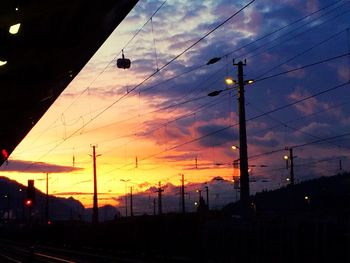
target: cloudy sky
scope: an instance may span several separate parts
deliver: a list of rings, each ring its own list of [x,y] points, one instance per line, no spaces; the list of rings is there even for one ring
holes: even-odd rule
[[[225,77],[237,78],[237,69],[232,62],[247,61],[244,69],[245,79],[254,79],[256,83],[246,86],[246,110],[249,160],[252,192],[286,186],[288,174],[283,156],[287,153],[285,146],[294,147],[296,181],[335,174],[341,169],[349,171],[350,93],[350,35],[349,31],[350,5],[348,1],[323,0],[245,1],[212,0],[200,1],[168,0],[141,0],[75,79],[71,83],[46,114],[11,155],[8,164],[3,165],[1,174],[26,184],[27,179],[37,179],[36,186],[43,191],[45,173],[50,173],[50,192],[57,195],[76,198],[88,207],[92,205],[92,145],[97,145],[97,164],[99,204],[111,204],[123,207],[122,199],[126,188],[133,187],[138,213],[150,212],[158,181],[165,186],[164,210],[175,211],[179,210],[179,194],[180,174],[185,174],[188,209],[194,209],[193,203],[199,198],[195,191],[209,185],[211,205],[217,207],[236,199],[231,179],[240,172],[231,165],[239,153],[231,149],[232,144],[238,145],[237,90],[224,84]],[[133,62],[129,70],[117,69],[116,62],[123,54]],[[216,90],[226,90],[216,97],[210,97],[206,94]],[[206,65],[213,57],[221,58],[216,64]],[[127,184],[120,180],[129,180]]]

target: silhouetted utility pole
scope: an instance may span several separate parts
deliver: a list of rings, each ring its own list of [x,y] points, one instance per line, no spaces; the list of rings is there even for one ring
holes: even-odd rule
[[[130,187],[130,216],[133,216],[133,187]]]
[[[127,195],[128,197],[127,190],[127,184],[130,180],[131,179],[124,180],[126,179],[121,179],[119,180],[125,183],[125,215],[127,218],[128,214],[128,206],[127,202],[128,204],[127,200],[128,198]]]
[[[158,190],[156,191],[158,194],[158,215],[162,215],[162,192],[164,191],[161,187],[161,182],[159,182],[158,185]]]
[[[97,183],[96,164],[96,157],[100,156],[101,155],[96,155],[96,145],[92,145],[93,151],[92,157],[93,159],[93,178],[94,185],[93,204],[92,224],[97,224],[99,220],[98,211],[98,198],[97,187]]]
[[[342,171],[342,160],[340,158],[339,163],[339,170]]]
[[[209,211],[209,190],[208,186],[205,186],[206,193],[206,197],[207,207]]]
[[[153,214],[155,217],[156,213],[156,200],[157,199],[153,198]]]
[[[45,219],[47,224],[49,220],[49,186],[48,182],[49,178],[48,177],[48,173],[46,173],[46,199],[45,214]]]
[[[239,147],[240,159],[240,191],[241,213],[241,217],[246,217],[249,215],[250,205],[249,199],[250,199],[249,181],[248,164],[247,141],[246,127],[245,108],[244,85],[245,83],[243,79],[244,75],[243,72],[243,68],[246,64],[241,61],[236,64],[233,61],[233,65],[238,67],[238,102],[239,124],[239,139],[240,143]]]
[[[185,193],[184,178],[184,174],[181,174],[181,199],[182,213],[185,214]]]
[[[7,200],[7,224],[11,223],[10,222],[10,196],[11,195],[7,194],[4,196]]]
[[[296,158],[293,154],[293,149],[292,147],[288,148],[290,147],[285,147],[286,150],[289,150],[289,157],[286,158],[287,162],[288,165],[288,161],[289,159],[290,168],[289,166],[290,170],[290,185],[293,186],[294,186],[295,182],[294,173],[294,158]]]
[[[198,205],[199,204],[202,196],[202,190],[201,189],[197,189],[196,191],[198,194],[198,199],[199,197],[198,201]]]

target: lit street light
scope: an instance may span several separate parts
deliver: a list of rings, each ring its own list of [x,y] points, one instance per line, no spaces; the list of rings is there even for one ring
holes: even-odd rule
[[[225,78],[225,81],[227,85],[232,85],[236,83],[236,81],[230,77]]]

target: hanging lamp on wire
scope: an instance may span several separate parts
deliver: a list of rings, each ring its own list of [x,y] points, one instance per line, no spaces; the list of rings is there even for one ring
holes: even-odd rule
[[[129,69],[131,65],[131,63],[130,59],[125,58],[123,49],[122,52],[122,58],[119,58],[117,61],[117,66],[118,68]]]

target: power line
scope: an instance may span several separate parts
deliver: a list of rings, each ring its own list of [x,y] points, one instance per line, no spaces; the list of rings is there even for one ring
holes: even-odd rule
[[[325,20],[320,23],[316,24],[316,25],[305,30],[295,35],[291,36],[291,33],[296,32],[300,29],[319,20],[321,17],[325,16],[334,11],[340,8],[346,4],[344,3],[343,5],[339,6],[328,12],[314,19],[303,24],[298,27],[287,32],[282,35],[275,38],[257,47],[252,50],[246,52],[242,57],[246,57],[246,59],[251,59],[249,58],[255,57],[263,53],[264,52],[269,51],[290,41],[310,31],[312,31],[316,28],[326,24],[330,21],[340,17],[344,15],[350,11],[350,10],[347,10],[343,12]],[[286,36],[287,36],[287,38],[277,44],[260,51],[254,53],[254,51],[256,51],[271,43],[275,42],[277,40],[282,39]],[[248,54],[252,54],[251,55],[247,57]]]
[[[345,32],[346,32],[346,29],[332,35],[329,37],[321,41],[310,47],[295,55],[274,66],[268,70],[256,77],[256,79],[258,79],[283,65],[307,53],[323,44]]]
[[[335,90],[350,84],[350,82],[346,82],[341,84],[325,90],[316,93],[305,97],[296,101],[284,105],[258,115],[247,119],[246,121],[251,121],[267,115],[281,110],[292,106],[310,99],[315,97]],[[192,143],[208,137],[226,130],[234,126],[238,125],[238,123],[237,123],[222,128],[193,139],[182,143],[171,147],[167,149],[140,159],[139,160],[141,161],[155,157],[164,153],[181,147]],[[108,174],[114,171],[123,167],[129,166],[131,164],[126,164],[121,167],[117,168],[115,168],[112,170],[106,173],[107,174]],[[284,147],[283,149],[279,149],[268,152],[269,155],[270,154],[284,150]],[[259,156],[266,155],[267,153],[262,153],[264,154],[260,154],[249,157],[250,158],[255,158]],[[320,142],[328,139],[329,140],[334,139],[332,138],[327,138],[318,140],[316,140]],[[293,146],[293,148],[298,148],[295,146]],[[309,144],[304,144],[307,145]]]
[[[299,148],[314,144],[315,144],[328,141],[345,137],[350,136],[350,132],[343,134],[329,137],[320,139],[305,143],[297,145],[294,145],[289,148],[291,148],[296,149],[294,148]],[[285,148],[280,148],[274,150],[258,154],[250,156],[249,158],[250,160],[253,159],[260,158],[260,157],[283,151],[285,151]]]
[[[72,102],[63,110],[61,114],[64,114],[85,92],[89,90],[89,89],[95,82],[107,69],[115,60],[117,57],[122,51],[124,49],[129,45],[140,32],[147,24],[158,12],[163,6],[167,1],[168,0],[165,0],[156,10],[143,25],[124,46],[114,58],[108,62],[106,66],[98,73],[84,90],[80,93],[76,99]],[[52,124],[53,125],[58,121],[59,117],[58,117],[55,121],[50,124],[47,128],[42,131],[36,139],[35,138],[31,144],[31,145],[37,141],[45,132],[52,128]]]
[[[154,12],[148,19],[135,33],[131,39],[129,39],[129,40],[124,46],[121,50],[124,50],[136,37],[147,24],[151,21],[152,21],[153,18],[158,12],[165,4],[168,1],[166,0],[154,11]],[[121,51],[119,53],[113,60],[115,60],[115,59],[119,54],[120,56]]]
[[[315,139],[321,139],[321,138],[312,134],[301,130],[301,128],[296,128],[286,124],[286,122],[281,121],[276,118],[272,117],[268,114],[266,116],[270,119],[282,125],[282,126],[301,133],[314,138]],[[341,148],[345,146],[340,145],[330,141],[326,141],[329,143],[336,146]],[[249,104],[250,106],[256,110],[261,113],[263,113],[263,111],[254,106],[250,103]],[[344,147],[347,148],[349,147]]]
[[[297,19],[294,21],[271,32],[266,34],[259,38],[234,50],[229,52],[222,56],[223,57],[231,55],[236,52],[237,52],[262,40],[281,31],[286,28],[290,27],[318,13],[341,2],[343,2],[343,0],[342,0],[335,2],[321,8],[313,12],[312,12],[305,16]],[[277,40],[279,38],[278,36]]]
[[[346,53],[341,55],[329,58],[319,61],[309,64],[296,68],[282,72],[278,73],[274,75],[267,76],[267,77],[255,80],[255,82],[257,82],[276,77],[282,75],[290,73],[295,71],[314,66],[327,62],[344,57],[350,54],[350,53]],[[55,142],[55,146],[47,153],[44,156],[56,148],[65,141],[71,137],[72,137],[79,131],[84,127],[80,127],[82,128],[77,129],[74,133],[67,137],[57,144]],[[176,106],[176,104],[171,105],[167,106],[167,108],[171,108]],[[260,115],[255,118],[262,117]],[[204,96],[200,98],[204,98],[207,96]],[[272,111],[273,112],[268,112],[267,114],[274,112]],[[180,103],[184,103],[185,105],[185,101]],[[188,102],[192,101],[193,100],[189,100]],[[344,83],[345,85],[348,83]],[[196,99],[197,98],[193,99],[196,100]],[[41,156],[40,160],[42,158]],[[327,92],[329,91],[324,91]],[[285,106],[288,107],[290,106]]]
[[[248,46],[261,40],[282,30],[310,17],[315,14],[320,12],[343,1],[344,0],[341,0],[336,2],[319,9],[303,17],[298,19],[293,22],[278,29],[265,35],[264,36],[245,45],[221,57],[227,56],[235,52]],[[164,84],[170,81],[192,72],[200,69],[209,64],[202,64],[204,65],[197,66],[185,72],[181,73],[166,80],[146,88],[142,89],[142,91],[146,91],[150,89],[152,89],[162,84]],[[144,24],[134,35],[128,42],[124,47],[123,49],[125,49],[128,45],[139,33],[142,29],[155,15],[162,7],[165,3],[167,1],[164,1],[161,6],[158,7],[158,8]],[[83,115],[76,119],[79,121],[83,116]],[[313,21],[311,21],[307,23],[311,23]],[[281,37],[277,37],[275,40]],[[84,115],[88,115],[90,113],[88,113]],[[44,132],[48,130],[47,128]],[[344,4],[340,6],[340,7],[344,5],[345,3]],[[336,8],[335,9],[339,8],[339,6]],[[113,61],[117,56],[112,60]],[[247,52],[250,53],[252,52]]]
[[[268,112],[263,113],[247,120],[248,121],[249,121],[268,115],[272,113],[288,107],[292,106],[296,104],[312,98],[320,95],[337,89],[349,84],[349,81],[344,83],[336,86],[322,91],[306,97],[302,99],[285,105],[274,109]],[[285,72],[282,74],[286,74],[299,69],[312,66],[317,65],[321,63],[327,62],[331,60],[346,56],[349,54],[345,54],[343,55],[342,55],[331,58],[314,63],[300,67],[296,69],[289,70]],[[266,78],[256,80],[255,82],[263,80],[270,77],[266,77]],[[205,96],[201,97],[199,98],[205,98]],[[277,75],[281,75],[282,73],[280,73]],[[180,104],[175,104],[178,105]],[[172,106],[167,106],[170,107]]]
[[[259,82],[282,75],[288,74],[296,71],[314,66],[327,62],[341,58],[348,56],[350,53],[347,53],[343,54],[329,58],[322,60],[309,64],[299,67],[282,72],[272,75],[258,79],[254,80],[255,82]]]
[[[44,157],[55,149],[61,144],[65,141],[69,139],[85,127],[90,123],[96,119],[113,106],[124,98],[130,93],[134,91],[141,86],[150,79],[168,66],[184,54],[195,46],[202,41],[207,37],[225,24],[245,9],[252,4],[256,0],[252,0],[252,1],[245,5],[225,20],[208,32],[203,36],[192,44],[177,55],[161,67],[151,74],[138,84],[131,89],[128,93],[123,95],[120,97],[97,114],[81,127],[76,130],[70,135],[68,136],[54,147],[47,151],[47,153],[41,156],[36,162]]]

